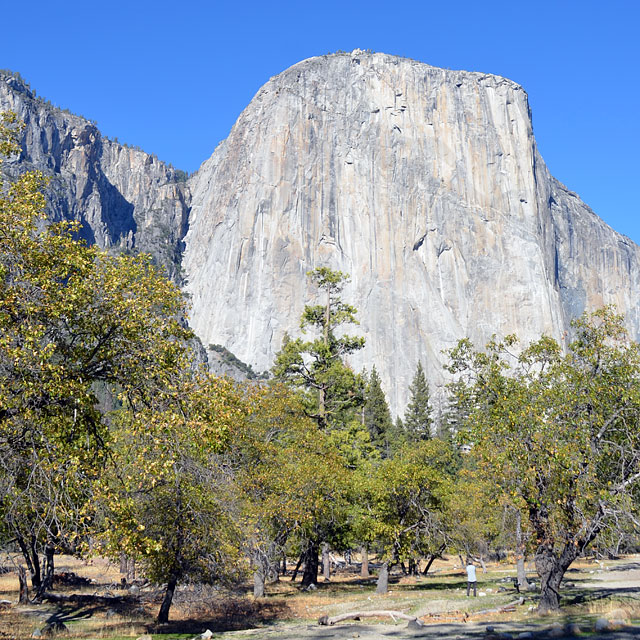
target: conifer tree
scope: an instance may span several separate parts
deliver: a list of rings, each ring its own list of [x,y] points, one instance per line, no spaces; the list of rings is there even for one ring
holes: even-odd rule
[[[365,398],[364,413],[364,417],[365,425],[369,432],[372,444],[379,450],[383,457],[389,457],[390,439],[393,429],[393,424],[389,408],[381,384],[379,375],[374,365],[369,379]]]
[[[277,354],[273,372],[276,379],[301,389],[307,415],[317,422],[321,430],[335,430],[345,426],[354,413],[363,403],[363,380],[345,362],[346,356],[363,348],[365,339],[357,336],[337,335],[336,331],[344,325],[358,324],[355,307],[342,301],[340,295],[349,278],[346,274],[320,266],[307,274],[326,298],[324,304],[306,305],[303,312],[300,325],[303,332],[312,331],[316,336],[310,340],[285,338],[281,351]]]
[[[426,440],[431,437],[432,417],[432,410],[429,404],[429,388],[421,362],[418,363],[412,383],[409,388],[410,394],[410,399],[405,413],[404,426],[406,436],[409,441],[415,441]]]

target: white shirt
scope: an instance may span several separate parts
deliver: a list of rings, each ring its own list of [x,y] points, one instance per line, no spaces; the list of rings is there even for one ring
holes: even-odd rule
[[[468,582],[476,582],[476,569],[474,565],[470,564],[466,567]]]

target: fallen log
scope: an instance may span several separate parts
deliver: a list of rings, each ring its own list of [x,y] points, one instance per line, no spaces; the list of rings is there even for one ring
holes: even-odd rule
[[[100,596],[96,594],[79,594],[61,595],[48,592],[42,595],[42,599],[54,603],[71,603],[79,605],[122,605],[128,602],[134,602],[138,600],[127,595],[117,596]]]
[[[318,620],[318,625],[330,626],[348,619],[358,619],[366,617],[391,617],[393,620],[400,619],[411,621],[416,621],[417,618],[398,611],[386,610],[373,610],[371,611],[363,611],[341,614],[333,617],[323,616]]]

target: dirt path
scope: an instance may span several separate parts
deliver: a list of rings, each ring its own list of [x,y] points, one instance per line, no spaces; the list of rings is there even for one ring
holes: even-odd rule
[[[603,565],[602,568],[595,569],[587,573],[581,572],[586,578],[584,586],[591,588],[602,588],[620,590],[622,589],[627,590],[637,589],[640,596],[640,561],[635,561],[611,566]]]

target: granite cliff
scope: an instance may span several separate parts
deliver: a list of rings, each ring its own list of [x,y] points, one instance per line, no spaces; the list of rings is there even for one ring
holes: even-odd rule
[[[184,287],[192,299],[191,324],[205,345],[222,345],[259,372],[269,368],[285,332],[296,335],[303,305],[315,297],[304,274],[315,266],[326,265],[352,275],[344,296],[357,307],[367,346],[351,363],[355,368],[377,366],[393,409],[402,411],[416,362],[422,359],[433,385],[442,384],[442,351],[466,335],[480,346],[493,334],[517,333],[525,342],[545,332],[561,338],[573,316],[611,302],[625,313],[633,337],[640,335],[640,248],[602,222],[581,200],[552,177],[536,149],[526,92],[518,85],[498,76],[441,69],[407,59],[358,51],[307,59],[266,82],[239,118],[227,139],[186,183],[176,171],[151,156],[102,137],[93,123],[49,107],[14,76],[0,75],[0,108],[16,110],[27,126],[19,165],[37,166],[53,177],[48,197],[51,214],[83,220],[88,240],[119,249],[150,251]]]
[[[407,59],[358,51],[305,60],[266,82],[240,117],[228,137],[191,180],[192,208],[183,265],[193,305],[191,323],[204,343],[221,343],[257,370],[268,368],[286,330],[294,335],[303,304],[314,297],[304,272],[322,263],[351,274],[352,282],[344,296],[357,307],[367,346],[352,362],[354,368],[377,366],[393,408],[404,407],[407,387],[419,358],[425,363],[432,384],[442,383],[441,352],[466,335],[480,346],[493,334],[516,333],[526,342],[545,332],[560,338],[574,315],[610,302],[626,313],[633,336],[639,335],[640,248],[605,225],[582,201],[552,177],[536,149],[526,91],[513,82],[497,76],[441,69]]]

